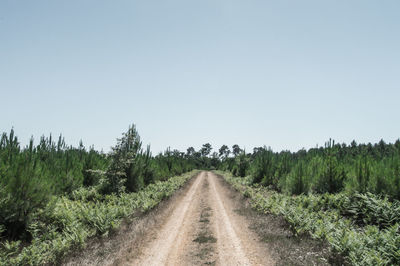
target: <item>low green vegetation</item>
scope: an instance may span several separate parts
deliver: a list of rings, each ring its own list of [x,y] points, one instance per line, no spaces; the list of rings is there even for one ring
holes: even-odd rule
[[[253,153],[247,153],[236,145],[232,147],[234,156],[225,156],[230,154],[229,149],[219,149],[222,153],[221,160],[217,169],[229,171],[234,175],[243,177],[252,176],[251,183],[258,184],[268,187],[279,192],[296,195],[311,193],[338,193],[344,191],[351,193],[364,193],[368,192],[394,199],[400,200],[400,139],[393,144],[387,144],[382,140],[376,144],[358,144],[354,141],[349,145],[336,143],[330,140],[324,147],[315,148],[293,152],[288,151],[274,152],[269,148],[265,147],[254,148]]]
[[[57,262],[72,249],[83,247],[88,238],[96,236],[106,236],[111,231],[118,228],[123,219],[132,217],[137,213],[148,211],[153,208],[165,198],[172,194],[194,175],[196,171],[192,171],[183,175],[170,178],[166,181],[158,181],[135,193],[125,193],[105,195],[100,194],[95,188],[84,188],[74,191],[71,195],[56,197],[43,209],[38,210],[34,219],[30,222],[28,230],[32,235],[33,241],[26,247],[21,241],[4,241],[0,250],[0,265],[40,265]]]
[[[156,206],[161,200],[169,196],[195,174],[192,169],[205,169],[222,170],[227,181],[249,198],[253,207],[260,212],[281,215],[287,220],[295,234],[309,234],[314,238],[327,240],[334,252],[341,254],[346,263],[357,265],[400,265],[400,139],[394,143],[358,144],[354,141],[349,145],[336,143],[330,140],[325,146],[294,152],[287,151],[275,152],[266,147],[255,148],[252,153],[247,153],[237,145],[233,145],[231,150],[226,144],[213,153],[211,144],[206,143],[197,151],[190,146],[185,153],[169,149],[153,157],[149,147],[144,148],[136,128],[133,124],[121,137],[109,153],[98,152],[92,147],[86,149],[81,141],[78,147],[67,146],[61,135],[56,142],[51,136],[41,138],[36,146],[32,138],[26,147],[21,146],[12,129],[9,134],[3,133],[0,139],[0,265],[38,265],[56,263],[72,250],[83,247],[89,238],[105,236],[117,228],[124,219],[129,219]]]
[[[40,265],[57,262],[73,249],[83,247],[89,238],[96,236],[104,236],[118,227],[124,218],[132,218],[137,213],[145,212],[155,206],[163,199],[169,196],[195,174],[192,170],[196,165],[192,159],[177,151],[168,150],[153,157],[148,146],[144,151],[138,132],[133,124],[122,136],[109,154],[95,151],[92,147],[87,151],[81,142],[78,148],[66,146],[61,135],[56,144],[51,137],[42,137],[36,147],[32,138],[28,146],[22,149],[12,129],[10,134],[3,133],[0,142],[0,265]]]
[[[330,139],[324,146],[307,150],[274,152],[270,148],[264,147],[254,148],[253,153],[247,153],[237,145],[232,146],[232,157],[229,148],[225,145],[220,148],[220,161],[216,168],[223,170],[226,180],[250,199],[253,207],[260,212],[284,216],[295,234],[308,234],[314,238],[326,240],[334,252],[342,255],[346,263],[354,265],[400,265],[400,139],[393,143],[386,143],[382,140],[376,144],[358,144],[354,141],[349,145],[336,143]]]
[[[400,222],[399,202],[389,200],[369,193],[349,195],[345,193],[329,194],[290,195],[277,192],[266,187],[252,184],[252,177],[235,177],[225,172],[219,172],[234,188],[250,199],[252,207],[260,212],[283,216],[287,221],[296,235],[309,234],[313,238],[326,240],[330,245],[333,251],[342,255],[345,259],[344,263],[355,265],[400,265]]]

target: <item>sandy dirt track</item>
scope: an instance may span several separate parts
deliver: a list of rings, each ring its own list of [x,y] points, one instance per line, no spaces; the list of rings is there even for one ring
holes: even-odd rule
[[[119,261],[119,265],[198,265],[202,264],[215,265],[273,265],[274,263],[265,245],[259,244],[258,237],[249,228],[249,223],[244,216],[239,215],[235,210],[235,206],[229,196],[228,190],[222,183],[223,181],[211,172],[202,172],[196,179],[180,200],[176,202],[168,215],[161,224],[152,226],[145,235],[141,246],[131,250],[125,261]]]

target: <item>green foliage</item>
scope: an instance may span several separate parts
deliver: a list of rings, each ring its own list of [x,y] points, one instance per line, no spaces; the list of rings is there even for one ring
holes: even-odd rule
[[[220,158],[226,159],[229,156],[230,152],[229,147],[226,145],[222,145],[219,150],[219,154],[218,154]]]
[[[106,179],[100,191],[105,194],[116,193],[122,193],[126,190],[130,192],[137,191],[144,186],[143,178],[138,171],[140,171],[138,161],[142,151],[140,137],[136,129],[135,124],[129,127],[127,132],[123,134],[122,138],[118,139],[117,145],[112,148],[111,159],[111,163],[106,172]]]
[[[100,180],[101,176],[98,171],[99,166],[98,161],[98,157],[97,159],[98,153],[92,148],[91,147],[87,155],[84,159],[84,163],[82,169],[83,181],[83,185],[88,187],[89,186],[93,186],[98,184]]]
[[[305,167],[303,162],[299,162],[288,175],[286,181],[286,188],[291,194],[298,195],[308,192],[309,184],[306,175]]]
[[[164,199],[171,195],[197,173],[195,170],[184,175],[173,177],[164,182],[159,181],[149,185],[142,190],[136,193],[121,193],[118,195],[114,194],[103,196],[94,188],[82,188],[72,193],[70,197],[62,196],[53,198],[44,209],[40,210],[33,221],[29,224],[29,229],[34,237],[31,243],[21,248],[21,241],[6,241],[1,243],[0,250],[0,265],[35,265],[54,264],[71,251],[71,249],[84,247],[88,238],[96,236],[107,236],[109,232],[116,229],[125,218],[133,217],[137,212],[145,212],[155,207]]]
[[[104,176],[100,181],[100,193],[105,194],[131,192],[136,192],[141,190],[147,185],[159,180],[166,180],[172,176],[181,174],[194,169],[195,165],[191,159],[183,156],[184,154],[176,150],[171,151],[169,148],[162,154],[160,154],[153,158],[151,154],[149,145],[145,151],[142,148],[140,137],[134,125],[131,125],[127,132],[123,134],[122,138],[118,139],[117,145],[114,147],[110,156],[111,162]]]
[[[195,152],[194,148],[192,155],[185,154],[177,150],[172,150],[172,151],[168,148],[164,153],[160,153],[154,158],[155,166],[155,173],[156,177],[163,179],[167,178],[171,176],[178,175],[196,168],[202,168],[203,162],[199,152]]]
[[[232,146],[232,152],[235,157],[239,155],[242,151],[243,150],[239,147],[240,146],[236,144]]]
[[[241,152],[240,154],[235,157],[235,163],[232,169],[232,173],[237,176],[244,177],[245,177],[249,170],[249,166],[250,166],[248,157],[246,156],[245,152]]]
[[[265,147],[258,150],[255,157],[254,161],[252,164],[252,174],[254,183],[261,183],[266,186],[270,186],[277,187],[277,180],[275,179],[275,175],[276,167],[273,161],[273,153],[271,149],[266,149]]]
[[[376,144],[357,144],[354,140],[349,146],[329,141],[325,146],[296,152],[284,151],[277,153],[265,147],[255,148],[253,154],[247,154],[236,144],[232,146],[232,154],[225,144],[217,152],[211,153],[212,147],[208,142],[198,151],[191,147],[185,153],[169,149],[153,157],[148,146],[145,150],[136,128],[133,124],[120,138],[110,154],[106,155],[91,148],[87,151],[81,141],[77,148],[66,145],[61,135],[56,143],[51,137],[41,137],[36,147],[32,138],[27,147],[21,147],[12,129],[9,134],[3,133],[0,140],[0,264],[24,265],[54,263],[73,248],[83,246],[88,238],[98,235],[106,235],[118,226],[124,217],[131,217],[136,211],[144,212],[152,208],[183,184],[188,177],[177,178],[173,177],[195,169],[218,169],[227,170],[241,178],[233,178],[229,181],[252,201],[253,206],[260,211],[284,215],[296,234],[309,233],[314,237],[325,239],[351,262],[355,264],[399,264],[399,233],[398,229],[400,208],[398,201],[400,197],[400,139],[393,144],[382,141]],[[287,194],[278,194],[281,190]],[[382,243],[388,246],[382,248]]]
[[[212,147],[210,143],[206,143],[205,145],[204,143],[200,151],[201,155],[205,157],[209,155],[211,153]]]
[[[83,246],[87,238],[96,235],[105,235],[112,229],[117,227],[122,218],[131,215],[133,209],[145,211],[153,207],[163,198],[169,195],[177,186],[164,184],[170,190],[164,191],[157,186],[159,179],[169,183],[169,178],[192,170],[196,165],[195,161],[176,150],[168,151],[156,157],[151,156],[150,147],[143,151],[139,135],[133,124],[127,132],[123,134],[109,155],[102,154],[91,148],[87,151],[81,141],[77,148],[65,145],[64,139],[60,136],[57,143],[53,141],[52,136],[40,138],[38,145],[34,146],[33,137],[27,147],[21,148],[13,130],[8,134],[3,133],[0,140],[0,247],[4,244],[4,249],[0,248],[1,256],[0,266],[5,258],[9,258],[14,262],[5,264],[45,264],[61,257],[72,248]]]
[[[45,206],[49,198],[49,194],[48,193],[49,189],[48,185],[41,180],[38,176],[21,174],[17,174],[15,178],[6,183],[4,188],[0,188],[0,223],[8,230],[5,230],[6,235],[12,239],[21,238],[30,239],[30,236],[26,230],[29,222],[36,209]]]
[[[233,146],[234,157],[222,157],[218,169],[230,171],[235,176],[243,176],[251,175],[254,183],[269,187],[279,191],[284,191],[291,194],[314,193],[338,193],[343,191],[364,193],[368,192],[387,195],[392,199],[400,199],[400,140],[393,144],[382,141],[376,144],[357,144],[354,140],[349,147],[345,144],[336,144],[330,139],[324,147],[312,148],[307,151],[303,149],[296,152],[283,151],[278,153],[265,147],[255,148],[252,154],[245,154],[237,144]],[[226,147],[222,146],[221,155]]]
[[[400,265],[400,205],[399,201],[390,202],[387,198],[382,199],[370,193],[350,196],[343,193],[337,194],[331,194],[290,196],[261,187],[253,187],[248,180],[231,176],[225,173],[221,173],[232,186],[250,199],[252,207],[260,212],[281,215],[286,219],[294,233],[298,235],[305,234],[310,234],[313,238],[322,239],[328,242],[334,251],[340,253],[349,265]]]
[[[39,143],[36,147],[32,137],[28,146],[22,149],[12,129],[10,134],[3,133],[0,142],[0,223],[5,229],[1,234],[9,239],[18,239],[30,241],[32,237],[28,230],[28,225],[37,210],[45,206],[52,195],[56,195],[69,192],[81,186],[84,178],[83,176],[84,162],[90,157],[91,165],[97,167],[105,166],[106,160],[103,155],[93,151],[86,152],[81,143],[79,148],[66,147],[63,139],[61,135],[56,144],[51,137],[46,138],[42,136]]]
[[[371,193],[362,194],[358,193],[351,195],[344,205],[340,209],[343,215],[350,217],[354,220],[360,225],[375,225],[382,229],[383,228],[387,228],[396,224],[400,224],[400,201],[395,201],[391,202],[386,198],[382,198]]]
[[[343,167],[344,166],[340,167],[335,156],[334,158],[333,155],[328,155],[321,166],[320,174],[315,185],[315,191],[319,193],[336,193],[341,191],[344,187],[344,183],[346,179],[346,173]]]
[[[362,193],[366,192],[368,188],[368,182],[370,178],[371,173],[370,168],[367,157],[363,155],[363,158],[359,158],[356,163],[355,173],[356,177],[356,190]]]

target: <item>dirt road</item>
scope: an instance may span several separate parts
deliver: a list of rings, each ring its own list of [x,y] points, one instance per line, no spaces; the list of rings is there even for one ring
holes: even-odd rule
[[[145,242],[131,250],[125,261],[119,261],[119,264],[126,265],[198,265],[202,264],[217,265],[270,265],[274,263],[266,246],[259,242],[257,236],[249,227],[249,223],[244,216],[237,213],[228,192],[227,188],[221,184],[221,180],[211,172],[202,172],[194,181],[191,186],[170,211],[162,224],[151,226],[144,236]]]
[[[338,261],[337,255],[331,252],[326,243],[312,239],[306,235],[295,237],[283,217],[258,213],[252,209],[249,202],[221,178],[210,172],[201,172],[180,189],[170,198],[160,203],[156,208],[145,214],[139,214],[131,220],[122,224],[120,228],[108,237],[92,239],[85,249],[70,256],[64,260],[63,265],[96,265],[109,266],[130,265],[274,265],[329,265],[333,262]]]

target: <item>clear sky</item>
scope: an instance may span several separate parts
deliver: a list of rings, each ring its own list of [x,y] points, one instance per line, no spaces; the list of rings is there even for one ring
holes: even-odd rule
[[[106,0],[30,1],[0,0],[0,132],[8,132],[13,126],[22,143],[26,143],[32,134],[36,140],[43,134],[64,135],[68,144],[77,145],[81,138],[85,145],[108,151],[131,123],[135,123],[145,144],[150,144],[154,154],[169,146],[182,150],[192,145],[197,149],[208,141],[217,149],[223,144],[238,144],[250,151],[256,146],[270,145],[276,152],[283,149],[295,150],[323,145],[330,137],[340,142],[378,142],[381,138],[391,143],[400,137],[400,0],[288,1],[255,1],[213,0],[191,1],[151,1],[114,1]]]

